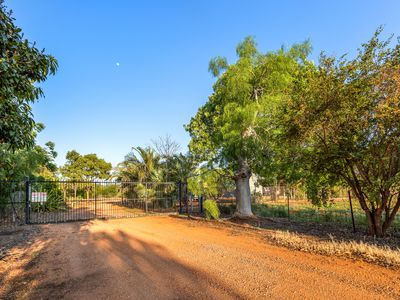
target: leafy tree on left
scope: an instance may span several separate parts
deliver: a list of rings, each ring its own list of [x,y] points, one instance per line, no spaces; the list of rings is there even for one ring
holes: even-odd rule
[[[17,149],[29,147],[33,147],[38,126],[33,118],[31,105],[41,97],[43,96],[43,91],[37,84],[46,80],[49,74],[55,74],[58,66],[57,60],[51,55],[45,54],[44,50],[39,50],[34,43],[29,42],[23,35],[21,29],[14,24],[15,19],[12,16],[12,12],[7,10],[2,1],[0,0],[0,111],[0,145],[5,145],[12,149]]]
[[[36,144],[33,148],[10,151],[6,145],[0,143],[0,180],[22,180],[28,175],[31,179],[39,179],[56,180],[56,175],[57,167],[54,160],[56,158],[57,154],[54,149],[54,142],[47,142],[45,148]]]

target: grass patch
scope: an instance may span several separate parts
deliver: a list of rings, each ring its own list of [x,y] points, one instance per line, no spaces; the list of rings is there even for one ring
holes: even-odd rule
[[[309,239],[302,235],[286,231],[275,231],[268,235],[268,239],[277,245],[286,247],[290,249],[319,254],[357,259],[361,259],[367,262],[374,263],[382,266],[400,268],[400,248],[394,249],[387,246],[381,246],[373,244],[365,243],[361,241],[345,241],[335,240],[331,235],[330,240],[317,240]]]
[[[255,215],[261,217],[277,217],[286,218],[290,217],[291,220],[299,222],[312,223],[334,223],[347,226],[351,226],[352,222],[350,209],[348,203],[344,201],[338,201],[329,205],[328,207],[320,207],[313,205],[307,201],[302,201],[290,200],[289,213],[287,203],[284,201],[278,201],[259,204],[253,204],[252,208]],[[354,217],[356,226],[360,228],[367,228],[367,222],[364,211],[359,207],[357,202],[354,206]],[[391,227],[394,229],[400,229],[400,214],[398,214],[393,222]]]

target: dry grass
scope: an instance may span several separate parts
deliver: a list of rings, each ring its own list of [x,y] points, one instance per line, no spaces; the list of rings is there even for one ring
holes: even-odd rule
[[[400,268],[400,248],[392,249],[386,246],[380,246],[360,241],[343,241],[335,240],[331,235],[330,240],[319,240],[311,239],[299,234],[286,231],[273,231],[268,235],[268,239],[275,244],[296,250],[306,252],[337,256],[358,259],[388,267]]]

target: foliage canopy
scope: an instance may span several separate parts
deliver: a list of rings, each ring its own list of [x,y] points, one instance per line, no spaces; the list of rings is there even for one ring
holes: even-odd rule
[[[35,43],[30,43],[23,35],[21,29],[14,24],[14,19],[10,11],[0,1],[0,71],[1,75],[0,86],[0,144],[7,144],[10,148],[15,149],[33,146],[37,127],[32,115],[31,106],[38,99],[43,96],[43,92],[38,83],[45,81],[49,75],[55,73],[58,66],[57,61],[53,56],[46,54],[44,50],[37,49]]]

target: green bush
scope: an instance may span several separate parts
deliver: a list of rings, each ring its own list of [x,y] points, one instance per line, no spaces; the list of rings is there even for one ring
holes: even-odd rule
[[[218,208],[219,208],[221,214],[226,215],[233,215],[236,209],[236,205],[232,204],[225,205],[223,204],[218,204]]]
[[[205,213],[205,215],[208,220],[213,219],[218,219],[220,215],[220,212],[217,204],[216,201],[212,200],[205,200],[203,206]]]
[[[34,192],[44,192],[48,195],[46,201],[40,202],[31,202],[31,207],[32,211],[39,212],[49,212],[54,211],[67,210],[67,206],[64,199],[62,190],[61,190],[59,185],[54,182],[35,182],[32,188]]]

